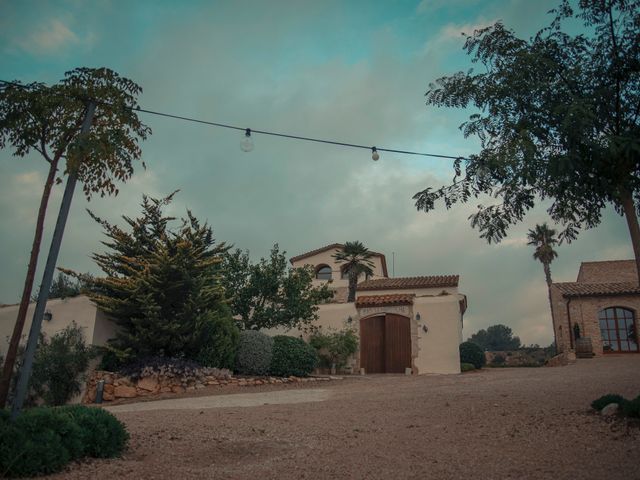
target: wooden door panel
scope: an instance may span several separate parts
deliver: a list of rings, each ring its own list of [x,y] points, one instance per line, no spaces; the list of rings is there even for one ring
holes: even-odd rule
[[[411,367],[411,336],[409,319],[403,316],[394,314],[387,314],[385,320],[385,343],[384,345],[385,353],[384,357],[385,361],[385,369],[386,373],[405,373],[405,368]]]
[[[360,337],[361,367],[364,368],[366,373],[385,373],[385,316],[376,316],[360,320]]]

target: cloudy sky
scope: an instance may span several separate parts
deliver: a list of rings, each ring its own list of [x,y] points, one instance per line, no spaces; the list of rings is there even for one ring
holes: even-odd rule
[[[36,1],[0,0],[0,72],[5,80],[57,82],[66,71],[79,66],[110,67],[144,87],[140,102],[143,108],[252,128],[384,147],[462,156],[478,151],[478,141],[464,138],[457,127],[470,112],[427,108],[423,98],[430,80],[472,66],[461,48],[464,41],[460,33],[500,20],[526,38],[549,22],[548,11],[556,1],[499,0],[293,1]],[[276,242],[292,256],[331,243],[357,239],[387,255],[389,265],[395,251],[395,276],[461,274],[460,290],[469,296],[469,309],[465,318],[465,337],[494,323],[509,324],[525,343],[550,344],[552,335],[542,266],[531,258],[532,250],[525,243],[526,229],[548,219],[543,207],[538,208],[499,245],[487,245],[466,220],[476,203],[426,214],[415,210],[412,194],[426,187],[446,184],[453,176],[451,161],[384,154],[374,164],[368,151],[256,136],[252,153],[239,150],[240,132],[145,115],[143,119],[154,131],[143,147],[147,170],[138,169],[116,198],[86,200],[76,195],[58,264],[81,271],[96,271],[88,255],[100,248],[101,230],[84,212],[88,205],[97,215],[116,222],[121,214],[136,215],[142,192],[158,197],[180,188],[170,211],[179,215],[189,209],[212,224],[217,238],[249,251],[255,260],[265,255]],[[47,164],[36,155],[17,159],[7,150],[0,152],[0,303],[19,302]],[[580,261],[632,258],[624,219],[609,210],[599,228],[583,233],[573,244],[561,246],[551,271],[556,281],[574,281]],[[61,196],[61,185],[52,196],[47,224],[46,251]]]

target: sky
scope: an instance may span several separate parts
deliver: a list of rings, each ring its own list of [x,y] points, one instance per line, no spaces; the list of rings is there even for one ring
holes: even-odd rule
[[[75,67],[108,67],[138,83],[144,90],[138,99],[142,108],[250,128],[382,147],[457,156],[478,152],[478,139],[465,139],[458,127],[472,112],[425,106],[424,95],[433,80],[474,66],[462,49],[465,33],[500,20],[525,39],[549,23],[554,0],[421,0],[157,1],[95,0],[37,1],[0,0],[0,78],[54,84]],[[469,307],[464,320],[464,338],[497,322],[507,325],[527,344],[549,345],[553,336],[542,264],[532,259],[532,247],[526,245],[526,231],[537,223],[550,221],[542,203],[499,244],[487,244],[468,223],[476,203],[418,213],[411,196],[424,188],[448,184],[453,176],[452,161],[380,152],[380,161],[373,162],[369,151],[253,135],[254,151],[240,151],[241,132],[140,114],[154,132],[142,145],[146,171],[140,165],[117,197],[85,199],[77,189],[57,265],[98,274],[90,253],[103,251],[101,228],[85,213],[87,208],[111,222],[121,223],[120,215],[138,215],[142,193],[160,198],[179,188],[169,213],[179,216],[189,211],[212,224],[216,239],[249,251],[254,260],[267,255],[274,242],[292,256],[336,242],[360,240],[372,250],[386,254],[390,270],[395,252],[395,276],[460,274],[459,290],[468,296]],[[18,303],[23,284],[47,165],[36,153],[20,159],[7,149],[0,151],[0,303]],[[633,258],[624,218],[608,209],[599,228],[583,232],[574,243],[558,247],[558,257],[551,266],[554,281],[574,281],[581,261]],[[57,186],[51,198],[37,279],[38,285],[64,186]]]

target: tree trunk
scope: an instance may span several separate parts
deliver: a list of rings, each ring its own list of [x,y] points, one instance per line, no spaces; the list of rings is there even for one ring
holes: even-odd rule
[[[640,286],[640,227],[638,223],[637,211],[631,194],[626,192],[624,192],[621,198],[621,201],[624,213],[626,219],[630,234],[635,258],[637,271],[638,283]]]
[[[54,159],[50,164],[49,171],[42,195],[37,219],[36,228],[31,251],[26,278],[23,289],[21,301],[15,325],[6,356],[2,373],[0,380],[0,408],[5,408],[8,395],[10,389],[11,379],[16,360],[18,348],[22,334],[30,301],[36,271],[39,252],[43,234],[46,212],[51,191],[57,170],[58,159]]]
[[[355,271],[355,269],[351,269],[349,273],[349,286],[348,297],[347,302],[355,302],[355,298],[357,282],[357,274]]]
[[[557,354],[559,353],[558,348],[555,325],[555,320],[553,310],[553,306],[550,287],[551,289],[552,280],[550,271],[550,267],[549,263],[543,263],[543,264],[548,291],[548,298],[551,314],[552,320],[552,324],[554,336],[554,342],[556,353]]]

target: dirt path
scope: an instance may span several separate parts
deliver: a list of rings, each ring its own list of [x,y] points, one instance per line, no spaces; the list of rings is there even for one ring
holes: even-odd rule
[[[640,394],[640,355],[579,361],[577,365],[561,368],[497,369],[456,376],[373,376],[323,384],[328,397],[325,401],[258,406],[129,412],[116,413],[132,433],[131,448],[122,459],[89,461],[71,466],[69,470],[52,478],[268,479],[333,478],[373,479],[566,479],[640,479],[640,429],[608,422],[590,412],[589,403],[604,393],[619,393],[630,398]],[[298,388],[289,393],[306,391]]]

